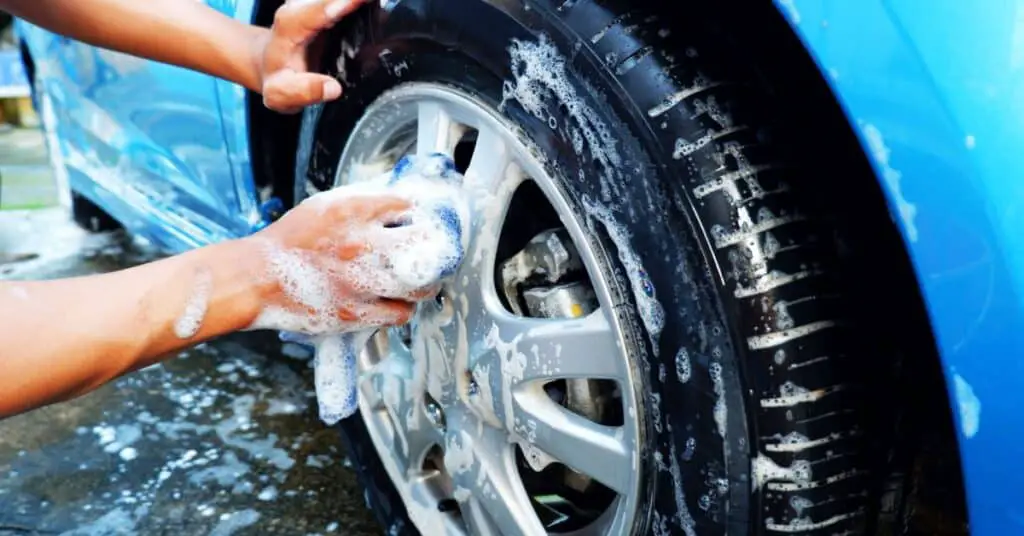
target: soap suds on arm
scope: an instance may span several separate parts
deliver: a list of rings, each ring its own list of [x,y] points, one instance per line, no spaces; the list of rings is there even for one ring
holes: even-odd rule
[[[212,289],[212,275],[208,269],[200,268],[196,273],[193,290],[186,304],[183,312],[174,325],[174,334],[181,339],[191,339],[199,332],[208,307]]]

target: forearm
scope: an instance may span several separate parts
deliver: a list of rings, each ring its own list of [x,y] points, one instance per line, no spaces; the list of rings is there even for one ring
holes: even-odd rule
[[[0,418],[83,394],[127,372],[155,363],[162,357],[199,342],[249,326],[260,310],[258,257],[246,241],[232,241],[119,272],[57,281],[0,283],[0,379]]]
[[[239,22],[195,0],[0,0],[0,7],[14,15],[55,32],[102,47],[195,70],[238,83],[252,90],[260,90],[260,68],[254,48],[269,35],[268,30]]]

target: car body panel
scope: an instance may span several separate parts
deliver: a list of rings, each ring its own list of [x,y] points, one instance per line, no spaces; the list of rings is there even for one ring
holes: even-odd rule
[[[1024,282],[1024,171],[1016,158],[1024,144],[1024,1],[998,1],[976,4],[946,0],[932,1],[925,10],[916,0],[864,0],[837,3],[827,0],[776,0],[776,4],[807,47],[837,97],[872,162],[911,257],[924,297],[943,364],[958,431],[972,533],[976,536],[1015,534],[1024,530],[1024,505],[1019,498],[1024,485],[1024,473],[1015,469],[1024,451],[1019,417],[1024,381],[1024,318],[1021,300]]]
[[[263,225],[252,177],[247,136],[246,91],[237,85],[177,67],[142,60],[57,36],[22,20],[16,21],[18,35],[29,49],[42,80],[41,86],[54,103],[58,145],[72,188],[99,204],[133,231],[174,252],[246,234]],[[209,5],[227,14],[248,21],[253,12],[253,0],[210,0]]]
[[[261,216],[259,203],[260,197],[256,191],[250,148],[248,105],[248,94],[244,88],[236,84],[215,78],[214,82],[220,109],[234,112],[221,114],[228,159],[231,167],[239,202],[239,210],[250,229],[259,227],[266,223]],[[258,0],[206,0],[207,4],[221,12],[243,22],[252,22]]]

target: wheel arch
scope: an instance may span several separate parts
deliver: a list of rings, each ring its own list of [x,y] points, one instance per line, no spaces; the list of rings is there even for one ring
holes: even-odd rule
[[[261,95],[246,89],[246,108],[245,113],[249,127],[247,132],[248,150],[253,182],[262,203],[273,197],[279,198],[287,209],[293,205],[293,189],[295,160],[302,114],[288,115],[276,113],[263,106]],[[286,0],[252,0],[250,19],[257,26],[270,27],[277,9],[284,4]]]

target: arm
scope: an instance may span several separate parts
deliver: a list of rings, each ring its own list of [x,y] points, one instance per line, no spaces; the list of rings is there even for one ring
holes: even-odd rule
[[[259,233],[252,236],[203,248],[134,268],[108,274],[52,281],[0,283],[0,418],[84,394],[125,373],[153,364],[181,349],[226,333],[247,329],[280,329],[316,335],[406,322],[422,288],[394,292],[362,284],[366,266],[388,261],[389,255],[417,241],[416,229],[390,228],[386,225],[403,219],[409,203],[396,197],[379,196],[352,198],[333,193],[329,200],[314,196]]]
[[[246,327],[257,315],[259,289],[255,282],[256,260],[245,241],[225,243],[119,272],[56,281],[0,283],[0,338],[5,348],[0,364],[0,417],[81,395],[124,373],[154,363],[162,356],[191,344]],[[195,334],[182,338],[175,333],[175,325],[183,315],[188,302],[206,280],[209,291],[208,311]]]
[[[57,33],[102,47],[199,71],[234,82],[263,94],[267,105],[276,110],[292,112],[306,105],[336,98],[342,93],[340,83],[332,77],[308,72],[306,47],[316,35],[362,5],[363,0],[316,0],[285,4],[278,12],[272,29],[256,27],[235,20],[195,0],[0,0],[0,9]]]

